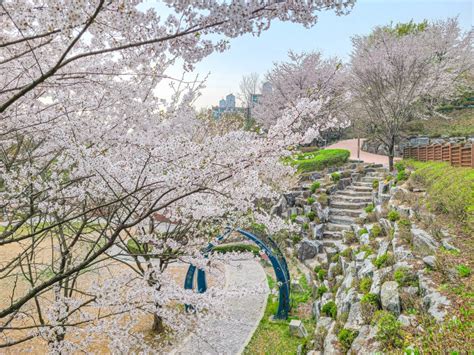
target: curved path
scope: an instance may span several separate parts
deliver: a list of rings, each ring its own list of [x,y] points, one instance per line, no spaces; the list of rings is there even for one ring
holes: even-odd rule
[[[224,300],[225,306],[230,316],[208,319],[204,331],[199,326],[197,331],[186,338],[179,348],[174,350],[172,354],[180,355],[197,354],[238,354],[242,352],[256,329],[263,315],[269,290],[268,288],[266,275],[263,269],[257,261],[253,260],[247,260],[233,261],[226,265],[226,288],[238,289],[243,291],[257,287],[263,290],[262,292],[246,294],[240,297],[232,293]]]
[[[336,148],[345,149],[349,150],[351,154],[350,159],[357,160],[357,139],[350,139],[348,140],[343,140],[326,147],[329,148]],[[383,155],[374,154],[362,151],[360,151],[360,155],[359,159],[366,163],[370,163],[383,164],[388,167],[388,157]],[[360,145],[362,146],[364,139],[360,139]],[[395,158],[395,161],[400,160],[400,158]]]

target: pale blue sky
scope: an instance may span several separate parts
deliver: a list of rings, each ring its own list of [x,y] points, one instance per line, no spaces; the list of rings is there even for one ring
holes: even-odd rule
[[[466,30],[470,29],[473,24],[473,4],[470,0],[358,0],[352,12],[346,16],[337,16],[332,12],[324,12],[320,14],[318,23],[312,29],[306,29],[302,26],[297,24],[276,22],[272,24],[271,28],[259,37],[248,35],[231,40],[229,50],[223,53],[215,53],[208,57],[198,64],[196,71],[202,75],[210,73],[206,86],[197,102],[197,107],[205,107],[218,104],[218,100],[229,93],[237,94],[239,82],[243,75],[255,72],[263,74],[271,68],[273,62],[284,60],[289,50],[302,51],[321,50],[325,55],[330,56],[337,55],[347,61],[351,50],[351,36],[358,34],[368,34],[374,26],[395,22],[422,21],[423,19],[434,20],[458,16],[461,27]]]

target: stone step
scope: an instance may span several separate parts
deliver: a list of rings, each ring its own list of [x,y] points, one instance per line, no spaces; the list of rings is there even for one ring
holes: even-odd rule
[[[345,249],[345,247],[343,247],[344,244],[342,240],[332,239],[326,239],[322,241],[323,246],[325,247],[336,248],[339,252]]]
[[[340,231],[333,231],[326,230],[323,234],[323,240],[326,239],[342,239],[343,237],[342,232]]]
[[[372,202],[372,197],[370,196],[366,197],[354,196],[341,195],[337,195],[336,197],[335,195],[335,201],[344,202],[349,202],[368,203]]]
[[[361,186],[357,185],[353,185],[348,188],[348,190],[350,190],[362,192],[372,192],[373,188],[372,186],[365,185]]]
[[[372,187],[373,183],[371,182],[367,182],[357,181],[353,183],[352,186],[363,187]]]
[[[329,217],[329,221],[333,223],[342,225],[346,225],[350,226],[350,225],[355,223],[355,217],[343,216],[334,215],[330,215]]]
[[[338,209],[362,209],[366,207],[367,205],[367,203],[363,202],[355,202],[339,201],[335,200],[337,201],[331,201],[329,204],[330,207]]]
[[[326,231],[340,231],[351,230],[351,229],[350,225],[339,224],[333,223],[327,223],[326,226]]]
[[[358,191],[350,189],[346,189],[338,192],[334,195],[335,197],[340,196],[345,196],[352,197],[356,196],[363,197],[372,197],[372,193],[371,192],[363,191]]]
[[[365,176],[361,178],[361,181],[364,182],[373,182],[375,180],[379,180],[375,177]]]
[[[359,217],[362,212],[363,214],[364,210],[362,209],[346,209],[330,208],[329,213],[329,215],[349,216],[352,217]]]

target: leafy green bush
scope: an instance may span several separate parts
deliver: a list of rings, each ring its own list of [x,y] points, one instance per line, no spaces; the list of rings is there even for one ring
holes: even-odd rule
[[[350,349],[352,344],[354,340],[358,335],[360,333],[356,330],[348,329],[342,329],[338,334],[338,338],[339,342],[345,351],[346,352]]]
[[[312,183],[310,187],[311,192],[313,193],[317,192],[316,191],[320,186],[320,182],[316,181]]]
[[[342,257],[351,258],[352,254],[352,250],[351,248],[347,248],[343,250],[340,254]]]
[[[400,218],[400,217],[399,213],[395,210],[390,210],[387,216],[388,220],[394,222],[399,220]]]
[[[409,161],[403,161],[404,165],[416,170],[411,175],[410,179],[416,185],[420,185],[426,188],[427,194],[426,198],[429,205],[432,210],[448,215],[455,221],[463,227],[467,228],[471,234],[474,229],[474,169],[468,168],[453,167],[446,163],[440,162],[422,162],[407,160]]]
[[[291,214],[290,219],[291,222],[295,222],[297,217],[297,214],[295,213],[293,214]]]
[[[375,313],[380,307],[380,302],[379,297],[377,294],[369,293],[365,293],[361,299],[361,312],[363,320],[364,320],[367,324],[371,322],[373,317]]]
[[[461,264],[457,266],[456,269],[461,277],[467,277],[471,274],[471,270],[467,265]]]
[[[374,190],[378,189],[379,185],[379,180],[374,180],[372,183],[372,187]]]
[[[317,273],[318,278],[320,281],[324,281],[324,277],[325,278],[327,274],[326,270],[322,269],[320,269]]]
[[[400,170],[402,171],[398,171],[396,178],[396,180],[397,182],[402,181],[404,181],[408,179],[409,175],[405,170]]]
[[[371,203],[366,207],[364,208],[366,209],[364,209],[366,213],[370,213],[374,211],[375,208],[373,203]]]
[[[316,215],[317,214],[313,211],[311,211],[306,214],[306,215],[310,221],[313,221],[315,219]]]
[[[374,260],[373,261],[374,266],[375,266],[379,269],[383,267],[393,265],[395,261],[394,258],[393,254],[389,252],[386,253],[378,257]]]
[[[328,291],[327,287],[324,285],[322,285],[318,287],[316,292],[317,296],[317,298],[319,298],[325,293]]]
[[[291,238],[293,245],[295,245],[299,243],[300,241],[301,243],[302,237],[298,234],[293,234]]]
[[[410,228],[411,226],[411,221],[409,219],[405,218],[401,218],[398,222],[398,225],[405,228]]]
[[[371,229],[370,234],[373,238],[376,238],[381,235],[382,231],[380,224],[376,223],[378,224],[374,224]]]
[[[315,202],[315,198],[311,196],[307,198],[307,202],[310,206],[311,205]]]
[[[304,224],[303,222],[302,228],[305,230],[309,230],[309,223],[305,222]]]
[[[352,244],[357,242],[358,241],[355,234],[352,230],[348,231],[344,231],[343,234],[344,243],[348,244]]]
[[[403,345],[403,338],[401,332],[401,323],[397,321],[397,319],[395,315],[387,311],[377,311],[374,316],[373,321],[377,328],[377,332],[376,339],[381,342],[383,346],[391,348],[397,348]]]
[[[323,193],[318,196],[318,202],[323,206],[327,206],[329,202],[329,198],[327,194]]]
[[[298,172],[304,172],[319,171],[331,166],[337,166],[341,165],[347,161],[351,153],[347,150],[341,149],[325,149],[312,152],[299,154],[290,158],[285,160],[291,165],[297,167]]]
[[[337,313],[337,307],[334,301],[330,301],[323,305],[322,309],[322,313],[331,318],[336,319]]]
[[[337,172],[335,172],[331,174],[331,180],[334,182],[336,182],[340,180],[341,178],[341,174]]]
[[[360,280],[359,285],[359,290],[363,293],[365,294],[369,292],[372,284],[372,279],[369,277],[364,277]]]
[[[393,275],[394,279],[401,287],[408,286],[417,286],[418,284],[418,278],[415,272],[410,269],[406,267],[400,267],[395,270]]]
[[[364,245],[359,248],[359,252],[365,252],[365,257],[369,257],[368,256],[373,254],[374,252],[374,250],[368,245]]]
[[[358,231],[358,235],[360,236],[364,234],[367,234],[368,232],[367,228],[363,228]]]

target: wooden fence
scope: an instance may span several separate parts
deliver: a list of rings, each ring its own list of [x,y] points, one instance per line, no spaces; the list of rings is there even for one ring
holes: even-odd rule
[[[412,147],[405,147],[403,151],[403,159],[412,159],[422,161],[442,161],[449,162],[452,166],[463,167],[470,167],[474,168],[474,149],[473,144],[468,144],[464,145],[460,144],[437,144],[433,145]]]

